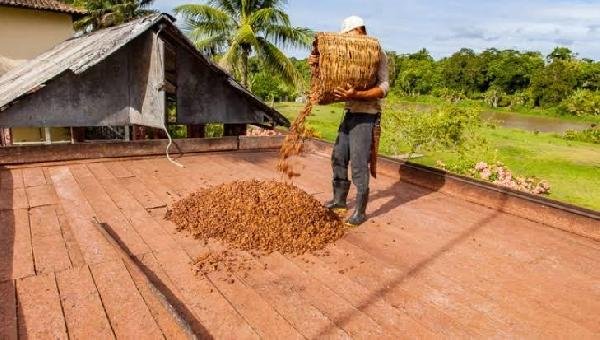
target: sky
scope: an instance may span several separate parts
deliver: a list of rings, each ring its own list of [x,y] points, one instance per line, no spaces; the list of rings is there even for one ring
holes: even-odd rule
[[[401,53],[412,53],[422,48],[427,48],[435,58],[447,57],[463,47],[481,51],[487,48],[514,49],[525,51],[540,51],[546,56],[555,46],[565,46],[578,53],[579,57],[600,60],[600,0],[501,0],[428,0],[288,0],[285,8],[294,26],[308,27],[316,31],[338,31],[344,17],[357,14],[365,19],[369,34],[379,38],[385,49]],[[171,14],[174,7],[186,3],[202,3],[202,0],[155,0],[154,7]],[[300,50],[285,50],[288,55],[303,58],[309,52]]]

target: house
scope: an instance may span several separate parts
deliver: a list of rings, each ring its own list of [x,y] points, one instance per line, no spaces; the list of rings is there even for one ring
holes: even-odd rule
[[[289,125],[288,120],[254,96],[223,70],[205,58],[173,23],[173,18],[164,14],[154,14],[119,26],[104,29],[67,40],[41,55],[14,68],[0,78],[0,127],[8,128],[23,127],[98,127],[103,126],[120,127],[133,139],[144,139],[133,126],[165,130],[167,124],[186,125],[189,137],[202,137],[202,127],[208,123],[224,123],[225,135],[244,134],[246,124],[268,126]],[[83,141],[80,130],[76,129],[73,137],[74,141]]]
[[[73,22],[83,15],[85,11],[54,0],[0,0],[0,76],[21,63],[34,58],[73,36]],[[0,140],[7,142],[12,139],[15,143],[38,143],[52,140],[57,141],[70,140],[70,129],[61,127],[49,128],[37,127],[33,128],[17,127],[10,130],[0,130]]]

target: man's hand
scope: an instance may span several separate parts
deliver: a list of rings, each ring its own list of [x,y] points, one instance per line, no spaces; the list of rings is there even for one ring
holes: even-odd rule
[[[347,84],[345,88],[341,87],[336,88],[334,91],[335,98],[340,101],[347,101],[355,99],[357,92],[352,85],[348,84]]]
[[[319,63],[319,56],[312,54],[308,57],[308,64],[312,66],[313,65],[315,65]]]

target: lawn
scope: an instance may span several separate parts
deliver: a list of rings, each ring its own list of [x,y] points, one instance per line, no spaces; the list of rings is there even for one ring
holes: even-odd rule
[[[534,176],[549,181],[552,187],[548,197],[557,200],[600,211],[600,145],[587,143],[568,141],[549,133],[536,133],[514,129],[482,127],[480,131],[487,139],[489,146],[489,153],[494,153],[498,160],[505,164],[516,174],[522,176]],[[317,131],[319,136],[326,140],[333,141],[337,134],[337,129],[342,116],[343,109],[341,103],[328,106],[318,106],[313,109],[313,115],[308,119],[309,125]],[[412,161],[431,166],[435,166],[438,160],[449,162],[456,158],[457,154],[436,152],[428,154]],[[280,103],[275,106],[281,113],[292,120],[296,116],[303,104],[295,103]],[[482,159],[490,159],[492,155],[482,155]],[[383,145],[380,150],[390,149]]]
[[[481,100],[464,99],[459,103],[455,105],[462,107],[478,108],[484,111],[493,112],[504,112],[517,113],[522,115],[539,116],[543,116],[557,118],[568,121],[571,121],[600,124],[600,116],[575,116],[562,114],[556,107],[546,108],[512,107],[493,108],[486,104]],[[402,96],[394,94],[387,99],[387,104],[392,107],[396,108],[417,107],[426,107],[437,106],[446,103],[443,99],[429,95],[411,96]]]

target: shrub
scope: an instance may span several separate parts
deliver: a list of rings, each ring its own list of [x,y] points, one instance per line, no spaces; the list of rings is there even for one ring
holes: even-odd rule
[[[564,133],[561,137],[567,140],[580,141],[589,143],[600,144],[600,127],[594,127],[581,131],[569,130]]]
[[[576,91],[571,95],[560,103],[559,110],[563,113],[578,116],[588,116],[586,115],[596,116],[600,116],[600,91],[593,91],[582,89]]]
[[[409,158],[418,151],[425,150],[431,151],[436,150],[452,150],[456,151],[468,147],[468,145],[482,143],[477,131],[481,123],[479,110],[462,108],[454,106],[443,106],[431,111],[418,111],[413,109],[402,111],[389,110],[382,118],[382,144],[387,146],[390,152],[397,155],[402,146],[408,147]],[[477,139],[478,143],[470,143]]]
[[[444,87],[442,88],[437,88],[433,89],[432,94],[433,96],[441,98],[450,103],[457,103],[465,99],[466,97],[464,92],[462,91],[457,90]]]
[[[223,137],[224,128],[223,124],[213,123],[205,125],[205,137],[208,138],[218,138]]]

